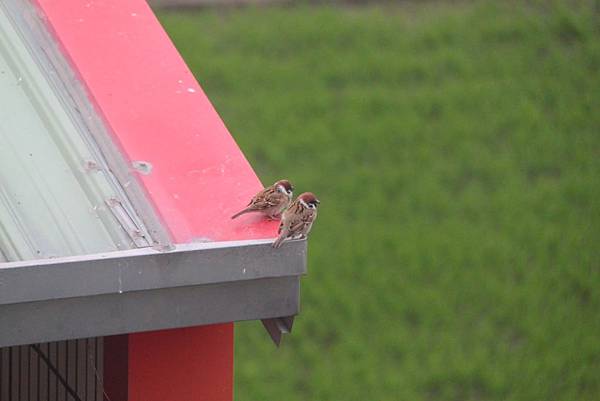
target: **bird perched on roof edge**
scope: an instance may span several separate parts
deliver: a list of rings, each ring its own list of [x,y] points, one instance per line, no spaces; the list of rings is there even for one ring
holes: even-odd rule
[[[306,238],[311,229],[313,224],[317,217],[317,209],[320,202],[312,192],[305,192],[298,196],[288,209],[284,211],[282,217],[278,232],[279,235],[272,245],[275,248],[279,248],[286,239],[302,238]]]
[[[251,199],[246,208],[235,214],[230,218],[234,219],[245,213],[259,212],[271,219],[279,218],[284,210],[290,205],[293,195],[293,185],[287,180],[279,180],[272,185],[260,191]]]

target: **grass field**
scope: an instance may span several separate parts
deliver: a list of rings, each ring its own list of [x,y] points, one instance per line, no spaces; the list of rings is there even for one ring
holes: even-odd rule
[[[600,401],[600,4],[589,1],[542,2],[440,1],[361,7],[308,6],[209,10],[161,11],[158,16],[265,184],[283,176],[292,179],[298,189],[315,191],[323,203],[309,246],[309,274],[302,282],[302,314],[281,348],[276,350],[258,322],[238,324],[236,331],[236,401],[244,401],[551,400]]]

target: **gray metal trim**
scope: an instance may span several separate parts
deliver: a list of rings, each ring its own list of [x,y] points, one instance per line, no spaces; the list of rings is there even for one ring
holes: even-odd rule
[[[148,248],[116,252],[105,254],[32,261],[0,263],[0,347],[43,342],[245,320],[265,319],[296,315],[299,310],[299,283],[301,275],[306,273],[306,241],[289,241],[281,249],[272,249],[270,240],[253,240],[179,245],[172,251],[162,253]]]
[[[263,319],[297,314],[299,306],[299,277],[292,276],[203,285],[159,289],[146,291],[52,300],[48,301],[4,305],[0,305],[0,347],[34,343],[166,329],[247,320]]]
[[[271,247],[272,240],[256,240],[250,241],[199,243],[177,245],[173,251],[159,252],[151,248],[145,248],[94,255],[77,256],[31,261],[0,263],[0,305],[7,304],[106,294],[120,294],[133,291],[249,280],[264,278],[301,275],[306,273],[306,241],[291,241],[285,246],[276,250]]]

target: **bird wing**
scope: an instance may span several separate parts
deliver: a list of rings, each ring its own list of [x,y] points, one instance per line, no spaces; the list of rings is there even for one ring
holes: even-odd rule
[[[308,212],[300,213],[297,218],[290,222],[290,226],[289,231],[292,235],[299,232],[302,232],[306,226],[314,221],[313,214]]]
[[[289,231],[292,235],[300,231],[301,231],[305,224],[306,223],[302,220],[299,220],[291,223]]]
[[[285,231],[290,233],[291,227],[301,217],[300,213],[301,211],[301,206],[296,199],[290,206],[283,214],[278,230],[278,235]]]
[[[281,204],[281,196],[282,194],[270,187],[258,193],[251,201],[249,205],[252,209],[259,210],[267,209]]]

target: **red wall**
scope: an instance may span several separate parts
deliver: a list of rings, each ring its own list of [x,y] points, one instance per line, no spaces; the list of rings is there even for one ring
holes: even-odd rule
[[[137,334],[129,336],[129,401],[163,401],[172,400],[219,401],[232,399],[233,373],[233,324],[226,324]]]

